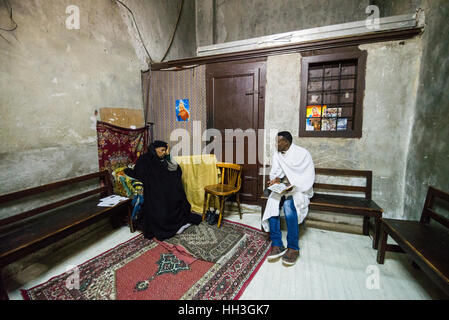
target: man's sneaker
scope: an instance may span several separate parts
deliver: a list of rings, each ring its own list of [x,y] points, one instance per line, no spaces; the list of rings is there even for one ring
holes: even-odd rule
[[[287,251],[282,257],[282,261],[285,266],[294,266],[299,256],[299,250],[295,250],[290,248],[289,247]]]
[[[267,256],[267,260],[270,262],[275,260],[282,256],[286,253],[287,249],[283,247],[275,246],[273,246],[272,245],[270,254]]]

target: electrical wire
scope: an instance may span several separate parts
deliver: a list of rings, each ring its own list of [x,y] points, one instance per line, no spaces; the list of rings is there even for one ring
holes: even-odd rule
[[[121,1],[119,0],[115,0],[128,10],[131,15],[133,19],[133,21],[137,31],[142,44],[147,54],[151,64],[153,61],[146,47],[139,29],[133,12],[132,11],[128,6]]]
[[[149,53],[149,52],[146,47],[142,36],[137,24],[134,14],[130,8],[120,0],[116,0],[116,2],[120,3],[122,6],[126,8],[131,15],[133,19],[134,24],[138,33],[140,40],[147,54],[151,64],[155,63],[154,62]],[[181,0],[180,6],[178,12],[178,17],[176,23],[175,28],[170,40],[169,45],[166,50],[164,55],[160,62],[164,60],[168,53],[171,47],[179,24],[180,18],[182,12],[184,0]]]
[[[16,30],[18,26],[16,22],[14,21],[13,16],[12,7],[8,0],[3,0],[4,3],[6,7],[9,11],[9,15],[10,19],[15,25],[12,29],[8,29],[0,27],[0,30],[6,31],[10,32]]]
[[[176,31],[178,27],[179,22],[183,7],[184,0],[181,0],[180,6],[178,14],[178,16],[174,31],[171,38],[169,45],[163,57],[160,62],[164,61],[164,60],[168,53],[172,45]]]

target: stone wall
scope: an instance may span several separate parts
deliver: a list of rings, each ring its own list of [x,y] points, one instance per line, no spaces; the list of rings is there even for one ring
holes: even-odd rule
[[[10,0],[14,20],[18,26],[13,32],[0,31],[0,182],[0,194],[36,186],[98,170],[97,146],[94,111],[104,107],[142,109],[142,100],[140,72],[148,68],[148,57],[136,30],[131,14],[119,2],[108,0],[63,0],[36,0],[28,1]],[[159,62],[167,51],[178,17],[180,1],[146,0],[122,0],[133,12],[144,42],[153,61]],[[191,57],[195,51],[195,7],[193,1],[185,1],[172,46],[164,60]],[[70,4],[79,7],[80,29],[66,29],[66,21],[72,14],[65,11]],[[0,2],[0,25],[5,28],[15,25],[10,21],[7,6]]]

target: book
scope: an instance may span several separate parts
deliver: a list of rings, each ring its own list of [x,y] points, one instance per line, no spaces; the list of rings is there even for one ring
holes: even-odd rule
[[[324,131],[336,131],[336,119],[323,119],[322,123],[322,127],[321,130]]]
[[[334,118],[338,116],[339,117],[341,117],[342,108],[323,108],[323,117]]]
[[[326,106],[316,105],[308,105],[306,109],[306,131],[320,131],[321,129],[321,120],[320,118],[322,113],[326,108]]]
[[[293,185],[287,185],[283,183],[276,183],[278,184],[274,184],[267,188],[270,190],[279,194],[282,194],[287,192],[293,189]]]
[[[306,118],[315,117],[321,117],[322,107],[321,105],[311,105],[307,106],[306,114]],[[327,108],[325,107],[327,106],[323,106],[323,109]]]
[[[338,120],[337,127],[337,131],[343,131],[347,130],[347,118],[341,118],[339,119]]]

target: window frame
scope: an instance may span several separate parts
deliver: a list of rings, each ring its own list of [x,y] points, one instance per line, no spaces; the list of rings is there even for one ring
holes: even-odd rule
[[[335,49],[333,53],[319,53],[313,52],[309,55],[302,57],[301,68],[300,103],[299,126],[299,137],[335,138],[362,138],[362,132],[363,108],[363,103],[365,87],[366,61],[367,53],[357,48],[354,50],[347,51]],[[309,71],[310,64],[329,63],[339,63],[349,60],[357,60],[356,79],[356,85],[355,83],[356,93],[354,99],[353,129],[342,131],[306,131],[306,119],[308,93]]]

